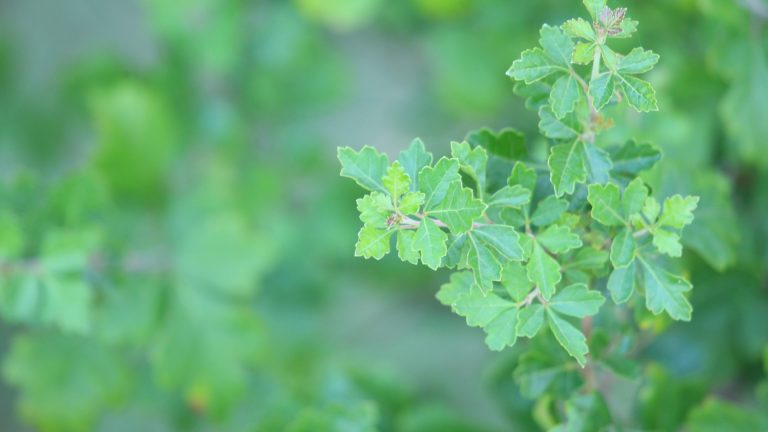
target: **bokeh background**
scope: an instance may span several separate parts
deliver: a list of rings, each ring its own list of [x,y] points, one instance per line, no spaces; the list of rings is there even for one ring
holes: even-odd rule
[[[577,0],[3,0],[0,4],[0,352],[3,382],[0,386],[0,431],[525,431],[546,429],[548,419],[518,392],[513,376],[517,350],[489,353],[479,333],[433,299],[446,275],[388,259],[376,263],[352,257],[358,222],[354,200],[363,192],[338,174],[335,147],[372,145],[393,155],[418,136],[439,156],[471,129],[516,127],[537,143],[536,115],[526,110],[504,73],[521,51],[535,44],[540,23],[558,24],[582,12]],[[645,178],[662,194],[686,193],[702,195],[695,225],[686,230],[686,272],[693,281],[694,320],[691,324],[646,323],[664,332],[640,351],[647,373],[615,393],[640,407],[632,414],[642,429],[677,430],[703,401],[715,397],[746,409],[754,407],[753,386],[765,376],[763,360],[768,340],[768,35],[768,3],[763,0],[627,0],[622,3],[640,23],[634,42],[661,54],[661,63],[648,78],[658,90],[660,113],[639,115],[626,112],[607,140],[631,136],[658,144],[666,159]]]

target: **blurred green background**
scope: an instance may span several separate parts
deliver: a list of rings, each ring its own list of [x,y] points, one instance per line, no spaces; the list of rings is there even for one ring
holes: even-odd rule
[[[526,110],[504,73],[521,51],[535,44],[541,23],[558,24],[583,12],[577,0],[6,0],[0,3],[0,291],[2,382],[0,389],[0,430],[87,431],[536,431],[546,424],[512,379],[517,352],[489,353],[479,333],[434,300],[434,293],[447,276],[388,259],[375,263],[352,257],[358,222],[353,200],[363,192],[338,175],[335,146],[374,146],[393,155],[419,135],[438,156],[473,128],[514,126],[537,142],[536,114]],[[687,193],[702,195],[694,226],[686,230],[686,270],[693,282],[694,320],[688,324],[662,323],[663,333],[640,352],[647,373],[616,390],[616,396],[640,407],[626,415],[642,430],[678,430],[701,404],[713,397],[746,409],[755,408],[754,385],[766,376],[763,363],[768,343],[768,41],[768,3],[763,0],[627,0],[622,3],[639,22],[638,43],[661,54],[661,63],[648,78],[657,89],[661,112],[642,116],[628,112],[607,139],[632,137],[656,143],[665,152],[664,162],[645,178],[662,194]]]

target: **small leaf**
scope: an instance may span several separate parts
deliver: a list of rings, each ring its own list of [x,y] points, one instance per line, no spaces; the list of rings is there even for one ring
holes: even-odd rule
[[[493,224],[491,225],[485,225],[475,228],[472,232],[475,237],[494,248],[499,254],[508,260],[518,261],[522,259],[523,252],[519,242],[520,237],[513,227],[499,224]]]
[[[606,0],[583,0],[583,3],[593,20],[596,20],[600,13],[606,6]]]
[[[680,242],[680,238],[678,234],[659,228],[651,230],[653,238],[653,244],[659,252],[667,255],[671,257],[682,257],[682,246]]]
[[[648,82],[632,76],[617,74],[616,76],[626,97],[628,103],[639,112],[643,112],[658,111],[655,91],[652,86]]]
[[[566,35],[573,38],[582,38],[591,41],[595,41],[596,35],[592,24],[581,18],[577,18],[575,19],[571,19],[565,22],[562,27]]]
[[[387,170],[386,174],[382,178],[382,183],[392,197],[394,203],[397,205],[401,196],[409,190],[411,181],[405,170],[401,165],[399,161],[395,161]]]
[[[597,291],[591,290],[584,284],[574,284],[564,288],[552,298],[549,307],[562,314],[578,318],[596,315],[606,299]]]
[[[682,197],[678,194],[668,198],[664,202],[663,211],[659,220],[659,224],[663,226],[667,226],[680,229],[692,223],[694,219],[693,211],[698,207],[699,197],[693,196]]]
[[[591,63],[594,59],[594,57],[596,46],[595,42],[578,42],[575,46],[573,54],[572,63],[584,65]]]
[[[620,203],[620,193],[618,188],[615,184],[609,183],[604,185],[598,184],[593,184],[588,186],[588,201],[592,207],[591,214],[592,218],[604,225],[609,226],[617,226],[627,224],[622,215]]]
[[[619,59],[617,67],[617,72],[628,74],[638,74],[650,71],[657,63],[659,59],[659,55],[651,51],[647,51],[639,47],[633,49],[629,54]]]
[[[470,144],[466,141],[461,143],[455,142],[451,142],[451,153],[453,157],[459,160],[461,170],[468,174],[476,181],[478,191],[484,192],[486,180],[486,172],[488,160],[488,156],[486,150],[481,147],[471,148]]]
[[[562,347],[583,367],[586,363],[586,356],[588,349],[585,336],[572,324],[558,315],[551,307],[547,311],[547,315],[549,326],[553,334]]]
[[[531,257],[526,267],[528,279],[537,286],[546,300],[549,300],[555,292],[557,283],[561,280],[562,276],[560,270],[560,266],[558,262],[544,251],[544,250],[539,244],[534,242]]]
[[[627,218],[636,214],[640,213],[645,202],[648,196],[648,190],[641,178],[637,178],[628,184],[622,197],[622,206],[624,214]]]
[[[524,51],[519,59],[515,60],[509,69],[506,74],[510,77],[518,81],[523,81],[527,84],[532,84],[554,73],[564,71],[563,67],[557,64],[540,48],[535,48]]]
[[[563,199],[558,199],[555,195],[550,195],[538,203],[536,208],[531,217],[531,222],[537,226],[546,226],[551,224],[558,220],[568,207],[568,202]]]
[[[610,174],[613,166],[609,154],[604,150],[591,143],[582,142],[584,165],[587,172],[587,176],[590,183],[608,183],[610,180]]]
[[[557,119],[552,112],[550,106],[546,105],[539,108],[539,113],[540,121],[538,125],[542,134],[548,138],[555,139],[573,139],[579,137],[579,127],[573,116],[567,116],[561,120]]]
[[[634,178],[637,174],[654,166],[661,158],[661,152],[655,147],[649,144],[638,144],[633,141],[629,141],[622,146],[613,148],[609,151],[613,165],[612,173]]]
[[[459,162],[455,159],[441,158],[434,167],[425,167],[418,173],[418,182],[419,190],[425,194],[425,201],[424,206],[426,210],[432,209],[435,205],[443,200],[451,184],[462,179],[459,174]]]
[[[607,284],[607,288],[610,293],[613,300],[616,304],[621,304],[627,302],[634,291],[636,282],[636,261],[632,261],[627,267],[614,269],[609,278]]]
[[[569,144],[563,144],[552,147],[550,155],[548,159],[548,165],[550,169],[550,179],[555,191],[555,194],[559,197],[565,194],[571,194],[574,192],[576,183],[585,183],[587,175],[583,159],[583,154],[580,148],[579,140]]]
[[[633,231],[625,226],[613,240],[611,247],[610,258],[612,263],[615,268],[619,268],[628,266],[634,260],[636,248],[636,244]]]
[[[552,88],[549,101],[552,112],[557,119],[562,119],[569,113],[573,112],[580,97],[582,90],[577,80],[572,74],[568,74],[561,77],[555,82]]]
[[[638,21],[626,18],[620,23],[620,32],[617,34],[609,35],[613,38],[619,39],[630,38],[632,34],[636,31],[638,25]]]
[[[492,293],[484,294],[477,290],[471,290],[470,292],[462,296],[453,304],[453,308],[457,314],[466,318],[467,324],[472,327],[485,327],[503,312],[507,310],[515,308],[515,304]]]
[[[611,48],[604,44],[600,47],[602,59],[609,71],[614,72],[616,71],[618,64],[619,57],[617,53],[614,52]]]
[[[337,156],[342,165],[341,176],[350,178],[354,180],[361,186],[371,191],[377,191],[387,193],[387,191],[381,180],[385,174],[389,163],[387,157],[381,154],[371,146],[365,146],[358,153],[349,147],[339,147],[337,150]]]
[[[484,329],[486,333],[485,343],[492,351],[500,351],[507,346],[513,346],[517,339],[517,335],[516,328],[518,316],[518,309],[511,308],[504,311],[486,326]]]
[[[367,258],[373,258],[378,260],[390,252],[390,240],[394,231],[391,230],[381,229],[366,225],[359,232],[355,252],[355,256]]]
[[[415,265],[418,264],[419,257],[419,253],[415,246],[414,241],[416,233],[411,230],[399,230],[397,234],[397,244],[398,256],[401,260]]]
[[[462,297],[470,293],[474,284],[474,278],[471,272],[457,272],[452,274],[451,274],[449,282],[441,286],[440,289],[436,295],[436,297],[440,303],[446,306],[452,306]]]
[[[360,213],[360,220],[366,225],[376,228],[384,229],[388,227],[387,221],[394,210],[390,197],[380,192],[373,192],[363,197],[356,200],[357,208]]]
[[[549,57],[562,66],[569,67],[571,61],[574,44],[572,40],[567,36],[563,32],[559,27],[555,27],[545,24],[540,31],[540,44]]]
[[[649,221],[653,223],[658,217],[660,213],[661,209],[660,205],[654,197],[650,196],[645,199],[646,200],[641,211],[644,217]]]
[[[657,315],[664,311],[666,311],[672,319],[680,321],[690,321],[693,308],[683,293],[690,291],[692,287],[688,281],[676,276],[656,267],[641,257],[640,259],[643,269],[643,275],[646,297],[646,306],[653,314]]]
[[[462,187],[461,181],[454,181],[449,187],[443,200],[434,205],[427,213],[429,215],[438,219],[446,224],[452,233],[462,233],[470,230],[473,225],[473,221],[481,217],[485,211],[486,207],[484,203],[473,196],[472,191],[468,188]]]
[[[452,235],[448,243],[447,253],[443,261],[443,265],[449,268],[465,268],[469,266],[466,263],[466,257],[468,254],[468,249],[465,245],[468,234],[464,233],[459,235]]]
[[[502,266],[489,249],[473,235],[469,234],[469,238],[471,246],[467,259],[470,267],[474,273],[476,285],[480,287],[485,294],[493,290],[493,281],[501,281],[501,276]]]
[[[398,205],[398,209],[402,214],[408,215],[417,213],[420,207],[424,203],[425,197],[424,193],[418,192],[407,192],[402,198]]]
[[[529,203],[531,198],[531,191],[518,184],[513,186],[505,186],[492,195],[487,204],[491,207],[519,207]]]
[[[572,249],[576,249],[582,246],[582,242],[580,238],[577,234],[571,232],[570,228],[566,226],[552,225],[535,236],[538,242],[551,252],[557,254],[564,253]]]
[[[533,288],[533,284],[527,278],[525,267],[518,261],[507,261],[504,265],[502,271],[502,285],[510,295],[512,299],[518,302],[523,301]]]
[[[446,244],[448,236],[429,218],[424,218],[421,222],[414,238],[414,242],[416,249],[420,252],[422,263],[435,270],[440,266],[442,259],[447,253],[447,248]]]
[[[589,86],[589,93],[593,100],[595,109],[600,110],[612,99],[615,89],[615,81],[613,73],[609,72],[604,72],[591,80]]]
[[[418,190],[418,174],[425,166],[430,166],[433,160],[432,154],[426,151],[425,146],[422,140],[416,137],[411,143],[408,149],[401,151],[399,155],[398,160],[411,180],[410,190],[414,192]]]
[[[535,191],[537,180],[537,174],[535,169],[526,167],[524,163],[518,161],[516,162],[508,179],[508,185],[512,186],[519,185],[531,191]]]
[[[518,336],[532,338],[536,335],[543,325],[545,316],[544,307],[538,303],[534,303],[520,310],[518,316],[517,328],[516,329]]]

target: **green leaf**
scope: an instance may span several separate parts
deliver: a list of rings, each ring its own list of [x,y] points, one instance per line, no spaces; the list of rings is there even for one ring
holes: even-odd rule
[[[592,218],[604,225],[609,226],[618,226],[626,224],[625,220],[622,216],[621,204],[619,188],[615,184],[609,183],[604,185],[598,184],[593,184],[588,186],[588,201],[592,207],[591,214]]]
[[[355,180],[360,186],[371,191],[377,191],[387,193],[387,190],[382,182],[382,178],[386,173],[389,163],[386,155],[380,154],[375,148],[368,146],[364,146],[358,153],[349,147],[339,147],[337,150],[337,156],[342,166],[340,175]]]
[[[562,279],[559,263],[549,255],[544,250],[539,244],[534,242],[530,260],[527,265],[527,275],[529,280],[535,284],[540,290],[544,298],[548,300],[554,295],[557,283]]]
[[[435,270],[440,266],[442,259],[447,253],[447,244],[448,236],[429,218],[423,218],[414,238],[415,245],[421,256],[422,263]]]
[[[551,224],[558,220],[568,207],[568,202],[563,199],[558,199],[555,195],[550,195],[538,203],[536,208],[531,217],[531,222],[537,226],[546,226]]]
[[[597,110],[601,110],[612,98],[615,90],[615,81],[614,74],[610,72],[603,72],[591,80],[589,86],[589,93],[593,100],[594,105]]]
[[[468,253],[468,247],[465,247],[468,234],[464,233],[459,235],[451,235],[448,244],[447,253],[443,260],[443,265],[449,268],[464,268],[468,267],[466,260]]]
[[[584,164],[582,151],[580,151],[580,144],[577,140],[569,144],[563,144],[552,147],[550,156],[548,159],[548,165],[550,169],[550,179],[555,191],[555,194],[559,197],[565,194],[571,194],[574,192],[576,183],[585,183],[587,176]]]
[[[473,222],[482,216],[486,209],[486,205],[480,200],[474,198],[471,189],[462,187],[461,181],[456,181],[450,185],[443,200],[434,205],[427,213],[428,215],[436,218],[445,223],[452,233],[460,233],[472,230]]]
[[[416,234],[416,232],[411,230],[399,230],[397,234],[397,246],[398,256],[401,260],[415,265],[418,264],[419,256],[419,252],[416,247],[414,242]]]
[[[425,197],[424,193],[418,192],[407,192],[402,198],[398,206],[399,211],[404,214],[408,215],[417,213],[420,207],[424,203]]]
[[[597,46],[594,42],[578,42],[575,46],[573,54],[572,63],[584,65],[588,64],[594,60],[594,56],[595,50]]]
[[[478,239],[470,233],[469,238],[471,246],[467,259],[470,267],[474,273],[476,284],[485,293],[493,291],[493,281],[501,281],[501,276],[502,266],[489,249]]]
[[[567,420],[565,424],[553,429],[549,432],[587,432],[608,430],[608,428],[611,424],[611,416],[608,407],[600,394],[596,392],[592,392],[587,394],[577,394],[566,403],[565,407]]]
[[[737,405],[712,399],[708,399],[702,405],[692,409],[685,426],[685,430],[689,432],[743,432],[765,430],[766,422],[760,419],[759,411],[755,410],[748,410]]]
[[[629,141],[622,146],[613,148],[609,151],[613,165],[612,173],[619,175],[634,178],[637,174],[654,166],[661,158],[661,152],[655,147],[649,144],[638,144],[633,141]]]
[[[392,204],[390,197],[380,192],[373,192],[363,197],[356,200],[357,208],[360,213],[360,219],[365,225],[376,228],[386,229],[388,226],[387,221],[394,210]]]
[[[519,242],[520,236],[513,227],[499,224],[493,224],[491,225],[484,225],[476,228],[471,232],[478,239],[494,248],[499,254],[508,260],[518,261],[522,259],[523,252]]]
[[[504,347],[513,346],[517,339],[517,335],[516,328],[518,316],[518,308],[512,308],[504,311],[485,327],[486,336],[485,341],[486,345],[493,351],[501,351]]]
[[[648,196],[648,190],[641,178],[635,178],[626,188],[622,197],[622,207],[624,212],[624,216],[628,218],[641,212],[643,206]]]
[[[654,197],[650,196],[646,198],[646,200],[641,211],[642,214],[648,221],[653,222],[657,219],[661,211],[661,207],[657,200]]]
[[[582,38],[591,41],[595,41],[596,35],[592,24],[581,18],[567,20],[562,26],[562,27],[566,35],[573,38]]]
[[[619,55],[612,50],[608,45],[602,44],[600,48],[602,59],[606,66],[608,70],[615,73],[618,63]]]
[[[505,186],[494,193],[488,201],[488,205],[491,207],[519,207],[529,203],[531,198],[531,191],[520,185],[515,185],[513,186]]]
[[[53,274],[45,276],[43,280],[44,290],[46,294],[42,312],[42,321],[58,325],[61,329],[74,333],[85,333],[91,328],[91,308],[94,298],[92,290],[88,285],[85,280],[78,276]]]
[[[486,172],[488,160],[488,156],[486,150],[481,147],[472,148],[468,142],[451,142],[451,153],[453,157],[459,160],[461,170],[465,172],[474,179],[477,184],[477,189],[481,195],[485,191],[486,177]]]
[[[593,19],[596,20],[600,13],[606,6],[606,0],[583,0],[583,3]]]
[[[508,185],[512,186],[519,185],[533,192],[535,190],[537,181],[537,174],[535,169],[526,167],[524,163],[518,161],[516,162],[508,179]]]
[[[538,233],[536,236],[537,241],[552,253],[559,254],[564,253],[572,249],[578,248],[582,246],[582,242],[578,234],[572,233],[570,228],[566,226],[552,225],[542,232]]]
[[[545,24],[540,30],[540,44],[551,58],[560,65],[569,68],[574,47],[573,41],[567,36],[563,32],[559,27],[555,27]]]
[[[568,356],[553,337],[540,337],[533,340],[528,346],[528,350],[521,355],[513,376],[520,389],[521,393],[528,398],[534,399],[539,397],[545,392],[550,393],[557,398],[564,398],[572,394],[583,385],[583,380],[581,376],[574,368]]]
[[[583,367],[586,363],[586,356],[588,349],[585,336],[574,326],[569,322],[558,315],[552,308],[548,308],[547,311],[548,324],[553,334],[562,347]]]
[[[653,314],[657,315],[664,311],[666,311],[672,319],[680,321],[690,321],[693,308],[683,293],[690,291],[692,287],[688,281],[676,276],[656,267],[640,256],[643,272],[642,271],[646,297],[646,306]]]
[[[591,290],[584,284],[574,284],[564,288],[553,297],[548,306],[561,314],[579,318],[596,315],[606,299],[597,291]]]
[[[366,225],[362,227],[358,234],[358,242],[356,243],[355,256],[360,257],[371,258],[378,260],[390,252],[390,240],[394,231],[385,229],[381,229]]]
[[[626,97],[628,103],[639,112],[643,112],[658,111],[655,91],[649,82],[627,75],[616,74],[617,79]]]
[[[515,304],[492,293],[484,294],[478,290],[471,290],[470,292],[460,297],[453,305],[454,311],[459,315],[466,318],[467,325],[474,327],[484,327],[489,324],[502,313],[510,309],[515,309]]]
[[[636,270],[637,266],[636,261],[633,260],[627,267],[614,269],[607,282],[607,288],[611,294],[613,300],[617,305],[628,301],[634,291],[636,283]]]
[[[611,247],[610,258],[612,263],[615,268],[619,268],[628,266],[634,260],[636,248],[636,244],[633,231],[625,226],[613,240]]]
[[[410,190],[414,192],[418,190],[418,174],[425,166],[430,166],[433,160],[432,154],[426,151],[425,146],[422,140],[416,137],[411,143],[408,149],[401,151],[399,155],[398,160],[411,180]]]
[[[612,166],[612,162],[608,153],[604,150],[591,143],[582,142],[584,163],[589,183],[607,183],[610,181],[610,177]]]
[[[617,34],[613,35],[610,35],[610,37],[618,39],[630,38],[632,34],[636,31],[638,25],[638,21],[626,18],[621,22],[620,27],[621,31]]]
[[[671,257],[682,257],[682,246],[680,242],[680,238],[678,234],[659,228],[650,230],[653,237],[653,244],[658,251]]]
[[[683,197],[679,195],[675,195],[664,200],[663,211],[659,220],[659,225],[682,229],[687,225],[692,223],[694,219],[693,211],[698,207],[699,197],[693,196]]]
[[[434,167],[424,167],[418,174],[418,182],[419,190],[425,194],[425,199],[424,208],[428,211],[443,200],[451,184],[461,180],[459,173],[459,164],[457,160],[453,159],[441,158]]]
[[[517,327],[516,329],[518,336],[523,337],[533,338],[538,332],[544,324],[545,314],[544,307],[537,302],[519,310]]]
[[[436,297],[440,303],[446,306],[453,306],[462,297],[472,292],[474,283],[474,275],[470,272],[456,272],[451,274],[449,282],[442,285],[436,296]]]
[[[569,113],[573,112],[581,95],[581,88],[573,74],[568,74],[559,78],[553,85],[550,95],[549,104],[554,115],[559,119],[563,119]]]
[[[640,47],[636,47],[629,54],[619,59],[616,72],[628,74],[638,74],[648,72],[658,63],[659,55],[651,51],[647,51]]]
[[[557,64],[540,48],[535,48],[524,51],[519,59],[515,60],[509,69],[506,74],[510,77],[518,81],[523,81],[527,84],[532,84],[554,73],[564,70],[563,67]]]
[[[547,105],[546,105],[539,108],[539,113],[540,121],[538,125],[542,134],[548,138],[555,139],[576,139],[579,135],[579,127],[573,116],[567,116],[561,120],[557,119],[552,112],[551,108]]]
[[[527,278],[525,267],[519,261],[507,261],[503,266],[501,283],[513,300],[520,302],[531,292],[533,285]]]
[[[395,161],[387,170],[386,174],[382,178],[382,183],[392,197],[394,203],[397,205],[401,196],[409,191],[411,181],[405,170],[401,165],[399,161]]]

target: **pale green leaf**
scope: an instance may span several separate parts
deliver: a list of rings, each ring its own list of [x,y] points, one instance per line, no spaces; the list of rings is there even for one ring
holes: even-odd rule
[[[593,42],[578,42],[575,46],[573,54],[572,62],[576,64],[586,65],[593,61],[596,47],[596,44]]]
[[[652,222],[656,221],[661,211],[661,207],[658,201],[654,197],[650,196],[646,198],[645,202],[641,211],[643,216],[649,221]]]
[[[574,141],[570,144],[563,144],[552,147],[550,155],[548,159],[548,165],[550,169],[550,180],[558,197],[567,194],[571,194],[574,192],[576,183],[585,183],[587,175],[583,159],[583,152],[581,151],[579,141]]]
[[[539,244],[534,242],[530,259],[526,267],[528,279],[537,286],[546,300],[549,300],[555,292],[557,283],[561,280],[560,264],[545,251]]]
[[[579,127],[573,116],[567,116],[561,120],[557,119],[552,112],[550,106],[547,105],[540,107],[539,112],[540,121],[538,125],[542,134],[548,138],[555,139],[574,139],[579,136]]]
[[[666,311],[672,319],[682,321],[690,321],[692,312],[692,307],[684,294],[693,288],[689,282],[664,270],[659,268],[642,258],[640,258],[643,270],[643,279],[645,290],[647,308],[653,313],[657,315],[664,311]]]
[[[613,73],[609,72],[603,72],[589,82],[589,93],[593,100],[594,105],[597,110],[601,110],[612,98],[615,90],[615,79]]]
[[[570,73],[559,78],[553,85],[550,95],[549,104],[552,111],[556,118],[563,119],[569,113],[573,112],[580,97],[582,90],[576,78]]]
[[[564,71],[563,67],[557,64],[540,48],[535,48],[524,51],[519,59],[515,60],[509,69],[506,74],[510,77],[518,81],[523,81],[527,84],[532,84],[552,74],[560,71]]]
[[[610,258],[613,265],[616,268],[626,267],[634,260],[636,248],[636,243],[633,231],[626,227],[619,232],[613,240],[610,253]]]
[[[451,142],[451,153],[454,158],[458,159],[461,169],[475,180],[479,191],[484,191],[486,182],[486,174],[488,159],[487,151],[481,147],[472,148],[467,141],[461,143],[457,142]]]
[[[563,32],[559,27],[555,27],[545,24],[540,30],[540,45],[543,47],[546,54],[560,65],[565,67],[569,67],[571,61],[574,44],[572,40],[567,36]]]
[[[596,20],[600,13],[606,6],[606,0],[583,0],[583,3],[593,19]]]
[[[531,191],[535,191],[537,180],[537,174],[535,169],[526,167],[524,163],[520,161],[516,162],[508,179],[508,185],[512,186],[519,185]]]
[[[680,229],[693,222],[694,218],[693,212],[698,207],[699,197],[693,196],[683,197],[679,195],[675,195],[665,199],[659,223],[661,225]]]
[[[513,260],[517,261],[522,259],[523,252],[519,242],[520,236],[513,227],[499,224],[490,224],[477,227],[472,232],[473,235],[483,242],[492,247],[503,257],[509,260]]]
[[[413,264],[418,264],[419,256],[419,252],[415,246],[414,241],[416,232],[411,230],[399,230],[397,234],[397,242],[396,244],[399,258],[403,261]]]
[[[401,196],[409,190],[411,181],[405,170],[401,165],[399,161],[395,161],[392,165],[389,166],[386,173],[382,178],[382,182],[384,186],[393,198],[393,202],[397,205]]]
[[[633,141],[629,141],[622,146],[615,147],[610,149],[610,154],[613,165],[612,171],[614,175],[634,178],[637,174],[654,166],[661,158],[661,152],[655,147],[649,144],[638,144]]]
[[[367,225],[362,227],[359,232],[355,250],[355,256],[369,258],[380,259],[390,252],[390,239],[394,231],[385,229],[381,229]]]
[[[609,71],[615,72],[618,65],[619,55],[615,52],[607,45],[603,44],[600,48],[601,54],[602,59]]]
[[[387,190],[382,182],[382,178],[386,173],[389,163],[386,155],[380,154],[375,148],[368,146],[364,146],[358,153],[349,147],[339,147],[337,150],[337,156],[342,166],[340,175],[354,180],[361,186],[371,191],[377,191],[387,193]]]
[[[418,174],[425,166],[430,166],[433,160],[432,154],[426,151],[425,146],[422,140],[416,137],[411,143],[408,149],[401,151],[399,155],[398,160],[405,170],[411,180],[410,189],[411,191],[415,191],[419,190],[418,185]]]
[[[544,307],[538,303],[534,303],[524,308],[520,309],[518,316],[517,328],[516,329],[518,336],[531,338],[535,336],[544,324],[545,312]]]
[[[622,206],[625,217],[629,217],[641,212],[643,206],[648,196],[648,189],[641,178],[637,178],[628,184],[624,192],[622,198]]]
[[[548,306],[560,313],[570,316],[580,318],[596,315],[602,305],[606,301],[601,293],[597,291],[591,290],[584,284],[574,284],[564,288],[553,297]]]
[[[448,236],[429,218],[424,218],[421,222],[414,238],[414,243],[416,248],[419,252],[421,257],[422,263],[435,270],[440,266],[443,258],[447,253],[447,244]]]
[[[583,367],[586,363],[586,356],[588,349],[585,336],[571,323],[558,315],[552,308],[548,308],[547,311],[548,324],[553,334],[562,347]]]
[[[474,283],[474,278],[471,272],[456,272],[450,275],[449,282],[442,285],[436,295],[436,297],[440,303],[446,306],[452,306],[462,297],[472,292]]]
[[[627,267],[614,269],[610,275],[607,282],[607,288],[614,302],[618,304],[624,303],[628,301],[634,291],[636,283],[636,278],[637,266],[636,261],[632,261]]]
[[[430,210],[438,203],[443,200],[451,184],[461,180],[459,172],[459,162],[455,159],[441,158],[434,167],[425,167],[418,173],[418,183],[419,189],[425,196],[424,206],[425,210]]]
[[[453,309],[457,314],[466,318],[467,325],[474,327],[484,327],[489,324],[502,313],[510,309],[515,309],[515,304],[492,293],[485,294],[477,290],[471,290],[470,292],[460,297],[453,305]]]
[[[573,38],[582,38],[590,41],[594,41],[596,37],[595,31],[591,23],[581,18],[567,20],[562,26],[565,34]]]
[[[625,220],[622,216],[621,204],[619,188],[615,184],[610,183],[606,184],[593,184],[588,186],[588,201],[592,207],[591,214],[592,218],[604,225],[609,226],[617,226],[626,224]]]
[[[485,343],[492,351],[501,351],[504,347],[513,346],[517,339],[517,334],[516,330],[518,315],[518,308],[510,308],[501,313],[487,325],[484,329],[486,333]]]
[[[531,217],[531,222],[537,226],[546,226],[551,224],[558,220],[568,207],[568,203],[565,199],[560,199],[553,195],[551,195],[539,202]]]
[[[620,39],[629,38],[636,30],[638,25],[638,21],[627,18],[621,21],[620,27],[621,31],[617,34],[609,36],[613,38]]]
[[[571,232],[571,230],[568,226],[551,225],[542,232],[537,233],[536,238],[539,243],[551,252],[557,254],[564,253],[572,249],[578,248],[582,246],[582,242],[580,238],[577,234]]]
[[[613,165],[608,153],[604,150],[591,143],[582,142],[584,165],[586,170],[589,183],[606,183],[610,181],[610,176]]]
[[[648,72],[658,63],[659,55],[651,51],[647,51],[640,47],[636,47],[629,54],[619,59],[617,67],[617,72],[629,74],[638,74]]]
[[[529,294],[533,287],[533,283],[528,280],[525,268],[522,263],[515,261],[507,261],[504,265],[502,271],[502,285],[510,295],[513,300],[520,302]]]
[[[453,267],[464,268],[468,267],[466,260],[469,248],[464,246],[468,245],[466,241],[467,239],[467,233],[450,236],[447,248],[447,253],[443,260],[443,265],[449,268],[455,268]]]
[[[401,200],[398,204],[398,210],[403,214],[408,215],[417,213],[420,207],[424,203],[425,197],[424,193],[419,192],[408,192],[403,196]]]
[[[387,221],[394,210],[392,206],[391,198],[385,194],[380,192],[373,192],[363,197],[356,200],[357,208],[360,213],[360,220],[366,225],[371,227],[384,229],[388,227]]]
[[[666,254],[671,257],[682,257],[682,245],[680,242],[680,237],[678,234],[659,228],[650,230],[653,237],[653,244],[660,253]]]
[[[494,193],[488,201],[488,205],[491,207],[519,207],[529,203],[531,198],[531,191],[518,184],[511,186],[505,186]]]
[[[617,74],[616,77],[626,97],[628,103],[639,112],[643,112],[658,111],[655,91],[649,82],[640,79],[633,76]]]
[[[482,216],[487,206],[480,200],[474,198],[471,189],[463,187],[460,181],[456,181],[450,185],[443,200],[439,202],[428,211],[427,214],[438,219],[447,225],[452,233],[460,233],[472,230],[473,222]]]
[[[469,266],[473,271],[476,283],[485,294],[493,290],[493,281],[501,281],[501,276],[502,266],[490,250],[478,239],[470,233],[469,238],[471,246],[467,258]]]

